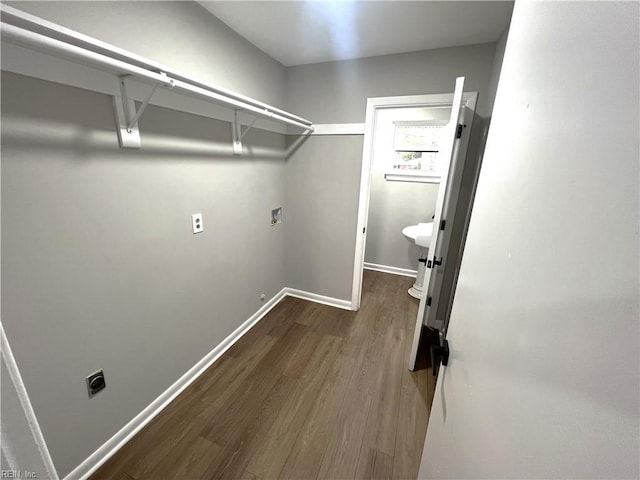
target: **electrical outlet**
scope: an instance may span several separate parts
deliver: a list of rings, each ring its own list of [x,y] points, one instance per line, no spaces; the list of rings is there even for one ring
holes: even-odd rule
[[[194,234],[200,233],[204,231],[203,222],[203,218],[201,213],[196,213],[198,214],[192,214],[192,229]]]
[[[89,397],[96,395],[100,391],[107,387],[106,386],[103,369],[102,369],[86,377],[86,381]]]
[[[282,207],[278,207],[280,208],[273,209],[271,213],[271,225],[276,225],[274,224],[282,223]]]

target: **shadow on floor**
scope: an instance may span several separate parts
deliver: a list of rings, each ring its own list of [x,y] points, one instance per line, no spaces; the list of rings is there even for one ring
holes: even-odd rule
[[[439,334],[437,330],[427,327],[423,327],[417,353],[415,370],[432,369],[430,350],[431,345],[439,345]]]

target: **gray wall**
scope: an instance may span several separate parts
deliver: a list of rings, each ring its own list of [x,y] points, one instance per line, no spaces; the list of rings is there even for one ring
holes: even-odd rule
[[[436,93],[448,93],[453,91],[456,76],[465,75],[467,79],[465,90],[481,92],[477,109],[482,116],[489,112],[489,98],[485,91],[491,72],[495,49],[495,43],[474,45],[381,56],[362,59],[289,67],[287,71],[287,101],[288,109],[304,117],[310,118],[316,123],[364,122],[367,97]]]
[[[110,97],[3,72],[2,85],[2,320],[59,474],[65,475],[108,439],[259,308],[262,291],[269,298],[284,287],[284,226],[270,227],[270,209],[284,204],[284,136],[254,129],[245,139],[255,154],[241,158],[231,157],[229,123],[150,106],[140,121],[143,143],[141,152],[118,149]],[[189,2],[51,3],[12,2],[14,6],[182,70],[199,78],[277,105],[283,105],[285,69],[214,18],[199,5]],[[83,377],[100,368],[105,370],[108,388],[89,401]],[[204,214],[205,233],[192,235],[189,216],[198,211]]]
[[[284,222],[286,226],[286,284],[290,287],[337,298],[350,300],[350,281],[353,271],[354,242],[350,239],[355,238],[358,192],[353,186],[359,184],[360,172],[360,163],[352,160],[362,157],[362,136],[318,136],[310,138],[286,163],[286,200],[284,212]],[[349,288],[345,290],[346,278]]]
[[[287,256],[286,279],[288,286],[303,289],[309,285],[315,286],[314,292],[347,300],[351,300],[351,293],[362,148],[362,136],[313,138],[303,145],[287,163],[287,210],[297,209],[299,205],[314,205],[315,215],[298,215],[287,220]],[[487,116],[490,111],[488,91],[496,44],[479,45],[433,50],[287,68],[288,109],[319,123],[364,122],[367,97],[439,93],[453,92],[456,75],[466,75],[466,91],[479,91],[477,113]],[[345,176],[341,177],[335,174],[333,168],[338,166]],[[322,165],[315,165],[310,158],[318,158]],[[325,185],[319,189],[312,185],[320,181]],[[316,242],[316,238],[325,238],[324,243]],[[339,271],[333,265],[340,265]]]
[[[439,184],[408,182],[386,181],[383,173],[373,172],[370,197],[370,207],[367,227],[368,231],[365,255],[365,262],[375,264],[411,270],[416,270],[421,253],[421,249],[404,237],[401,232],[404,227],[422,222],[431,222]]]
[[[230,125],[224,122],[150,106],[140,123],[146,141],[142,150],[119,150],[115,133],[112,104],[110,97],[12,74],[2,74],[2,320],[59,473],[68,473],[261,307],[260,293],[270,298],[284,287],[284,229],[270,226],[270,209],[284,203],[284,160],[277,158],[284,146],[284,136],[255,129],[245,138],[272,156],[231,157]],[[88,400],[83,377],[100,368],[105,369],[107,390]],[[205,232],[192,235],[190,214],[203,212]]]
[[[90,1],[62,2],[53,1],[41,2],[9,1],[4,3],[164,64],[190,75],[199,80],[236,91],[281,108],[285,102],[285,67],[241,37],[197,3],[189,1],[116,1],[112,2]]]
[[[492,110],[494,103],[499,79],[504,57],[507,39],[508,38],[509,28],[507,28],[500,36],[496,43],[494,59],[489,84],[489,103],[490,111]]]

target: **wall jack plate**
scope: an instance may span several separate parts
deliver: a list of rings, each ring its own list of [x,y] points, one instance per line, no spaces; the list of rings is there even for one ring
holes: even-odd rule
[[[89,398],[95,395],[106,387],[103,369],[96,372],[86,377],[86,381]]]
[[[272,210],[271,215],[271,225],[276,225],[274,224],[282,223],[282,207],[278,207],[278,208]]]

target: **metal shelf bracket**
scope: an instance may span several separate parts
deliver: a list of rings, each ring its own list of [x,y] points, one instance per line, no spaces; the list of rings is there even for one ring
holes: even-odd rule
[[[138,121],[158,87],[169,88],[180,95],[186,95],[259,117],[265,117],[275,122],[301,129],[303,133],[298,142],[287,150],[287,154],[295,150],[313,130],[312,122],[301,117],[232,91],[197,80],[181,72],[53,23],[0,3],[2,40],[15,45],[67,60],[117,76],[118,88],[113,100],[119,143],[122,148],[141,148]],[[126,86],[130,79],[148,83],[152,88],[136,112],[134,100],[129,97]],[[234,118],[232,143],[234,155],[242,155],[242,139],[255,123],[256,118],[243,133],[236,114]],[[192,113],[194,107],[178,105],[172,100],[173,109]],[[74,80],[67,84],[78,86],[72,72],[62,76]],[[217,113],[204,115],[222,119]],[[102,92],[102,88],[93,89],[91,84],[87,89]],[[82,79],[82,83],[89,83],[90,79]]]
[[[234,110],[234,118],[232,124],[232,131],[233,153],[235,155],[242,155],[242,140],[247,133],[251,130],[257,121],[261,117],[256,116],[243,132],[240,124],[238,120],[238,110]],[[269,117],[273,116],[273,113],[265,109],[265,116]]]
[[[126,79],[128,75],[118,77],[120,96],[114,97],[114,103],[118,125],[118,137],[121,148],[140,148],[141,145],[138,125],[138,121],[144,112],[160,83],[155,83],[148,94],[145,98],[140,106],[136,111],[134,100],[129,97],[126,85]],[[164,72],[159,72],[163,77],[167,77],[167,82],[162,83],[162,87],[173,88],[173,79],[169,79]]]

